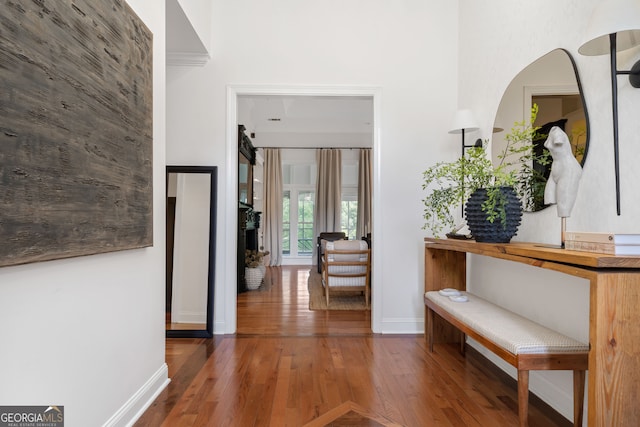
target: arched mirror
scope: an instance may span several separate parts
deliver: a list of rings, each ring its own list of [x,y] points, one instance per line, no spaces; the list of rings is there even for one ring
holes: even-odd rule
[[[492,145],[492,162],[499,164],[498,154],[502,153],[506,144],[505,137],[516,122],[530,122],[532,104],[537,104],[539,109],[536,120],[533,125],[541,128],[537,131],[538,137],[533,141],[535,150],[539,152],[545,150],[543,146],[549,130],[554,126],[562,128],[569,137],[574,155],[580,164],[584,165],[589,143],[589,121],[578,72],[573,59],[569,53],[562,49],[556,49],[540,58],[521,71],[512,81],[504,93],[496,115]],[[537,184],[542,191],[531,191],[535,198],[528,203],[523,203],[526,211],[532,212],[547,208],[543,201],[543,190],[550,171],[550,165],[532,165],[540,170],[542,178]]]
[[[166,166],[167,190],[166,299],[166,337],[213,337],[213,313],[215,262],[217,166]]]

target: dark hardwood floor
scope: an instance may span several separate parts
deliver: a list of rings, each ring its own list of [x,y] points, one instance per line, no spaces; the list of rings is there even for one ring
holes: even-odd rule
[[[238,333],[206,339],[166,339],[166,355],[171,382],[134,426],[305,426],[309,427],[332,426],[514,426],[518,424],[515,382],[493,368],[477,353],[469,350],[464,358],[454,345],[436,345],[434,353],[427,352],[423,335],[376,335],[370,331],[370,312],[309,311],[307,287],[308,267],[269,267],[262,289],[241,294],[238,298]],[[564,426],[570,424],[534,397],[530,406],[529,426]]]

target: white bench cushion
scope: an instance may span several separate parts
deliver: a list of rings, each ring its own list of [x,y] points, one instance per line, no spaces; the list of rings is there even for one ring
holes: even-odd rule
[[[458,320],[499,346],[513,354],[559,353],[568,352],[588,351],[588,345],[552,330],[467,292],[461,292],[468,297],[468,302],[454,302],[449,297],[440,295],[438,291],[425,292],[425,297],[445,310]]]

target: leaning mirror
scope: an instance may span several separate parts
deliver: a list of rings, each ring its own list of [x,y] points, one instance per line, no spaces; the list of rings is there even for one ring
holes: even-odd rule
[[[213,316],[215,261],[217,166],[167,166],[166,171],[167,205],[166,222],[166,337],[213,337]]]
[[[562,49],[556,49],[540,58],[528,66],[515,77],[507,88],[503,96],[496,115],[491,153],[494,165],[499,163],[498,155],[503,152],[506,144],[505,137],[516,122],[530,122],[532,104],[537,104],[539,109],[536,120],[533,125],[540,128],[537,132],[538,137],[533,141],[535,150],[540,154],[549,131],[555,125],[563,129],[570,139],[574,155],[580,164],[584,166],[589,142],[589,121],[578,72],[573,59],[569,53]],[[540,179],[531,192],[532,200],[522,202],[524,210],[530,212],[541,210],[548,206],[543,203],[544,186],[550,172],[550,164],[545,166],[533,164],[533,167],[540,172]]]

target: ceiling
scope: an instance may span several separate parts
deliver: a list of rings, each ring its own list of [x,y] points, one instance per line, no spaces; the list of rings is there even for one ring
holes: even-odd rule
[[[372,147],[373,111],[373,101],[371,96],[316,96],[294,95],[240,95],[238,99],[238,123],[246,126],[246,133],[251,136],[256,147]]]

